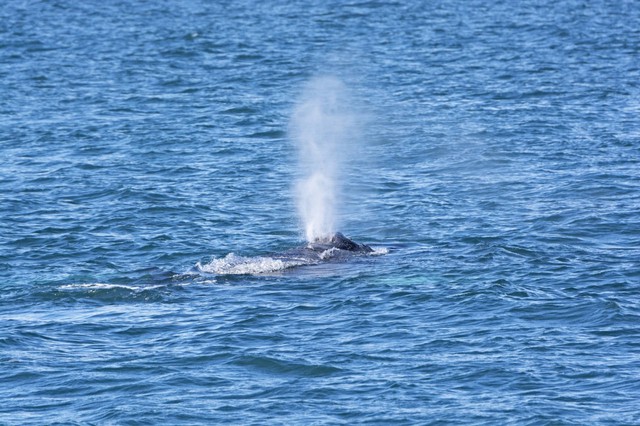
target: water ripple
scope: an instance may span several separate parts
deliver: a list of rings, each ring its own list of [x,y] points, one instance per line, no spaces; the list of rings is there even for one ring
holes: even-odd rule
[[[0,386],[1,424],[98,423],[137,424],[353,424],[515,423],[530,424],[637,424],[640,282],[639,155],[640,9],[635,2],[411,2],[196,2],[100,3],[23,2],[10,0],[0,5],[0,204]],[[352,92],[363,149],[340,160],[344,190],[340,200],[342,230],[358,241],[389,250],[384,254],[297,267],[272,255],[302,244],[291,184],[300,177],[288,121],[306,81],[314,75],[338,75]]]

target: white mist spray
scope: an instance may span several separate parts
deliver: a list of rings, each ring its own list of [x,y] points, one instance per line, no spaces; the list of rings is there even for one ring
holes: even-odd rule
[[[355,115],[347,109],[349,104],[346,87],[340,80],[334,77],[320,77],[310,80],[294,111],[291,126],[292,136],[298,148],[300,165],[303,177],[296,185],[297,206],[304,228],[306,239],[311,242],[325,239],[336,231],[341,187],[340,176],[344,164],[343,159],[347,155],[350,142],[355,139]]]

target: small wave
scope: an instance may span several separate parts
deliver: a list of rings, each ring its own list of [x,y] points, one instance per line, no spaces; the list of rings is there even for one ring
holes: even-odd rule
[[[271,272],[275,272],[297,266],[308,264],[310,262],[300,259],[283,260],[269,257],[249,257],[237,256],[233,252],[222,258],[218,259],[214,259],[209,263],[203,265],[199,261],[196,265],[196,269],[201,272],[225,275],[233,275],[262,274]]]
[[[156,285],[140,287],[141,286],[134,286],[118,284],[98,283],[84,283],[82,284],[71,284],[63,285],[58,288],[61,290],[97,290],[116,289],[120,289],[133,291],[140,292],[138,291],[150,290],[158,288],[165,287],[164,285]]]
[[[39,297],[45,300],[59,300],[57,299],[71,300],[90,299],[104,303],[117,303],[158,302],[172,298],[172,293],[168,284],[119,284],[113,283],[91,282],[89,283],[73,283],[65,284],[46,289],[38,293]]]

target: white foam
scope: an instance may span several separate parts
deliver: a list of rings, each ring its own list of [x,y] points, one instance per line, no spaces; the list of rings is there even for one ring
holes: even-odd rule
[[[73,284],[63,285],[59,288],[62,290],[90,289],[103,289],[122,288],[134,290],[134,287],[128,286],[111,284],[103,283],[84,283],[82,284]]]
[[[204,265],[199,262],[196,265],[196,269],[201,272],[216,274],[243,275],[248,275],[261,274],[279,271],[293,267],[307,264],[310,262],[300,259],[283,260],[269,257],[249,257],[237,256],[232,252],[223,258],[215,259]]]
[[[373,252],[370,253],[370,255],[384,255],[389,253],[389,249],[384,247],[371,247],[373,251]]]
[[[329,259],[335,256],[337,252],[338,254],[341,250],[335,247],[333,247],[331,248],[326,250],[320,253],[319,257],[324,260]]]

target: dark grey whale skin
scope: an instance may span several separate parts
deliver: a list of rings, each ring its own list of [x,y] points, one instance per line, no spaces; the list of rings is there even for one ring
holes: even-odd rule
[[[337,232],[327,239],[319,239],[312,243],[310,243],[307,247],[315,251],[323,251],[334,248],[351,252],[366,253],[370,253],[374,251],[367,245],[363,244],[359,244],[348,238],[341,233]]]
[[[271,256],[276,259],[287,260],[297,260],[309,264],[315,264],[323,261],[334,260],[341,260],[356,255],[372,253],[373,249],[367,245],[363,244],[359,244],[348,238],[341,233],[337,232],[329,237],[316,240],[302,247],[299,247]],[[323,253],[333,248],[339,249],[339,251],[333,253],[328,257],[324,257]]]

